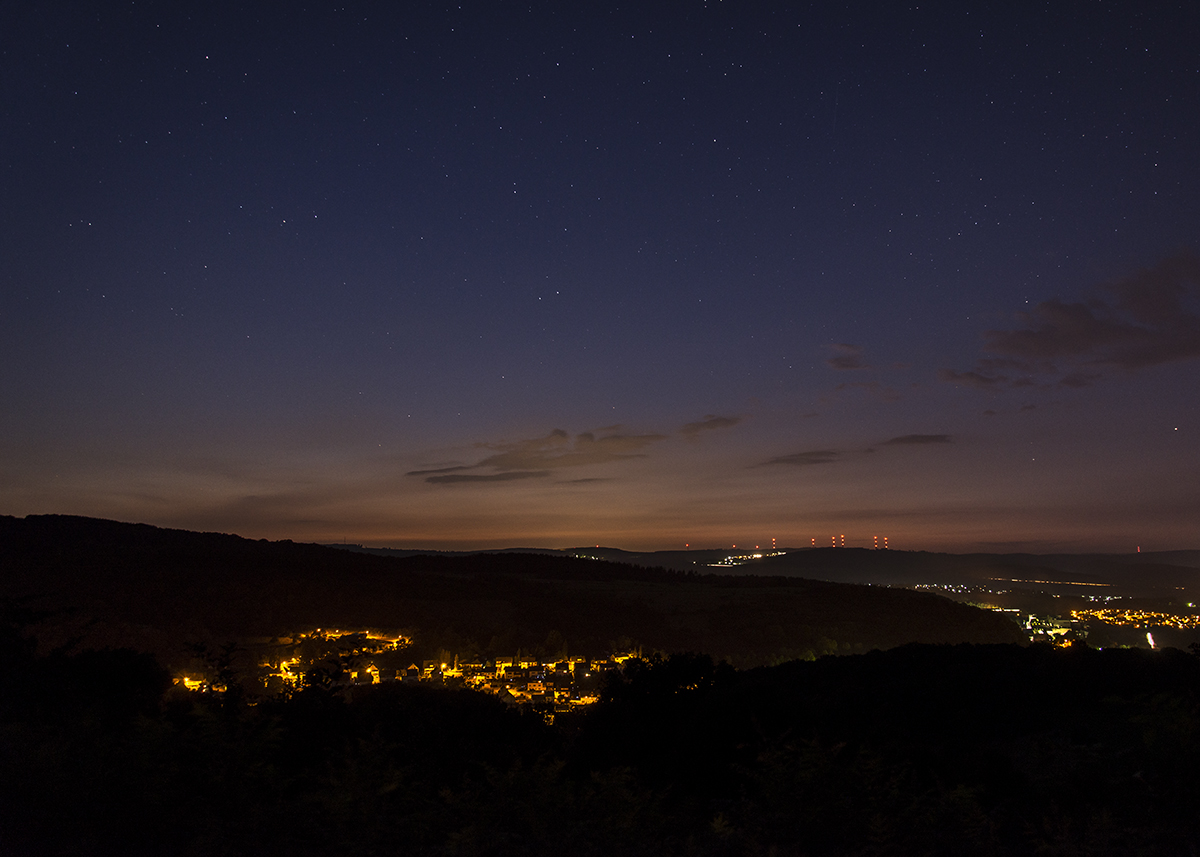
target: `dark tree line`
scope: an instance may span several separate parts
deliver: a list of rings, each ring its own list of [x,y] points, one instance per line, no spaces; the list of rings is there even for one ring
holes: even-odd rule
[[[417,631],[418,656],[432,658],[441,649],[472,657],[494,658],[537,649],[556,631],[576,655],[607,657],[615,640],[625,637],[653,651],[705,651],[743,667],[832,653],[863,652],[913,642],[1016,642],[1023,636],[1015,624],[1000,615],[918,592],[780,577],[702,575],[563,556],[511,553],[450,556],[383,557],[314,545],[249,540],[229,535],[191,532],[65,516],[0,517],[0,597],[31,598],[66,615],[86,618],[80,629],[92,647],[127,646],[155,652],[174,665],[188,643],[293,635],[320,627],[405,629]]]
[[[1199,833],[1195,809],[1200,803],[1200,658],[1180,652],[1007,646],[918,646],[741,671],[699,653],[631,660],[606,680],[601,701],[585,713],[559,716],[553,726],[480,693],[421,685],[338,686],[320,682],[253,703],[235,694],[190,694],[175,687],[153,657],[128,650],[39,652],[13,615],[0,633],[0,854],[400,854],[433,855],[579,854],[589,855],[1188,854]]]

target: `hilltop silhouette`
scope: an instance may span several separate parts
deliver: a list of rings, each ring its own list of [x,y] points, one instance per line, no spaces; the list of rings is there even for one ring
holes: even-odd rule
[[[318,627],[402,628],[412,631],[418,646],[486,657],[534,649],[555,633],[577,654],[606,655],[618,640],[654,651],[699,651],[744,667],[833,653],[859,652],[911,643],[1017,642],[1024,638],[1013,623],[998,615],[923,593],[778,576],[703,574],[550,554],[502,553],[393,557],[288,541],[274,542],[69,516],[0,517],[0,593],[48,612],[59,624],[42,632],[47,639],[76,637],[98,645],[127,645],[168,655],[186,642],[267,637]]]

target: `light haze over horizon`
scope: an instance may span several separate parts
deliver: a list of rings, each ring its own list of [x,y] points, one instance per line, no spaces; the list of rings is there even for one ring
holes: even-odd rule
[[[0,514],[81,514],[259,538],[430,548],[613,546],[631,550],[819,544],[844,532],[848,544],[934,551],[1128,552],[1200,548],[1200,61],[1194,47],[1200,7],[1109,3],[808,7],[701,3],[557,5],[355,3],[294,8],[218,3],[200,5],[25,4],[0,14]]]

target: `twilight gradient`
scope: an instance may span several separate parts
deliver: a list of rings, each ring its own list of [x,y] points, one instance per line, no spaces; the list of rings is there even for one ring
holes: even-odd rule
[[[1196,547],[1200,506],[1200,62],[1193,42],[1200,20],[1195,4],[921,4],[545,4],[11,4],[0,18],[0,514],[73,513],[270,538],[449,548],[605,544],[636,549],[764,543],[798,546],[845,532],[848,544],[962,550],[1122,550]]]

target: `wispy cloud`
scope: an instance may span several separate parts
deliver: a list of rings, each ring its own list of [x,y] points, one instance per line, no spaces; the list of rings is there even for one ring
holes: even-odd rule
[[[970,371],[941,370],[942,381],[984,389],[1030,386],[1086,387],[1111,371],[1132,372],[1163,364],[1200,358],[1200,315],[1194,308],[1200,293],[1200,256],[1183,252],[1106,288],[1107,297],[1080,302],[1068,302],[1055,298],[1039,303],[1031,311],[1018,313],[1019,329],[985,331],[984,350],[996,357],[983,359]]]
[[[863,349],[859,346],[847,343],[836,343],[827,347],[834,353],[824,361],[827,366],[836,370],[849,370],[869,368],[863,357]]]
[[[778,465],[793,467],[807,467],[839,463],[875,453],[874,448],[851,450],[836,450],[828,449],[808,450],[772,458],[757,465],[761,467]],[[953,436],[948,434],[912,434],[893,437],[882,442],[879,446],[894,447],[953,444]]]
[[[490,467],[500,470],[521,470],[537,468],[556,468],[601,464],[646,456],[641,450],[664,439],[664,435],[625,435],[615,434],[599,437],[590,432],[581,433],[572,438],[564,430],[556,429],[545,437],[509,443],[495,444],[479,444],[481,448],[495,449],[496,453],[478,462],[474,467]]]
[[[678,432],[690,439],[694,439],[699,435],[704,432],[733,427],[741,421],[742,417],[724,417],[710,414],[705,416],[699,421],[686,424]]]
[[[492,450],[491,454],[473,464],[409,471],[408,476],[424,476],[427,483],[438,484],[494,483],[548,476],[552,471],[563,468],[606,464],[645,457],[644,449],[664,439],[664,435],[651,434],[641,435],[610,434],[597,437],[594,433],[584,432],[573,437],[563,430],[556,429],[543,437],[512,442],[476,444],[478,449]],[[497,471],[493,473],[463,472],[482,470]]]
[[[410,471],[405,474],[408,476],[417,476],[452,473],[458,471],[470,469],[469,465],[457,465],[438,468],[427,469]]]
[[[911,434],[891,438],[881,443],[882,446],[934,445],[935,444],[949,444],[953,442],[952,436],[945,434]]]
[[[515,471],[492,474],[454,474],[429,477],[424,481],[435,484],[474,483],[487,483],[506,482],[534,478],[542,478],[550,475],[550,471]]]
[[[804,467],[835,463],[841,460],[842,453],[835,450],[810,450],[773,458],[763,462],[759,466],[782,465],[798,467]]]
[[[983,390],[994,390],[1008,385],[1011,379],[1002,375],[989,375],[976,371],[958,371],[947,369],[941,369],[938,373],[939,379],[945,382],[963,386],[968,386]]]

